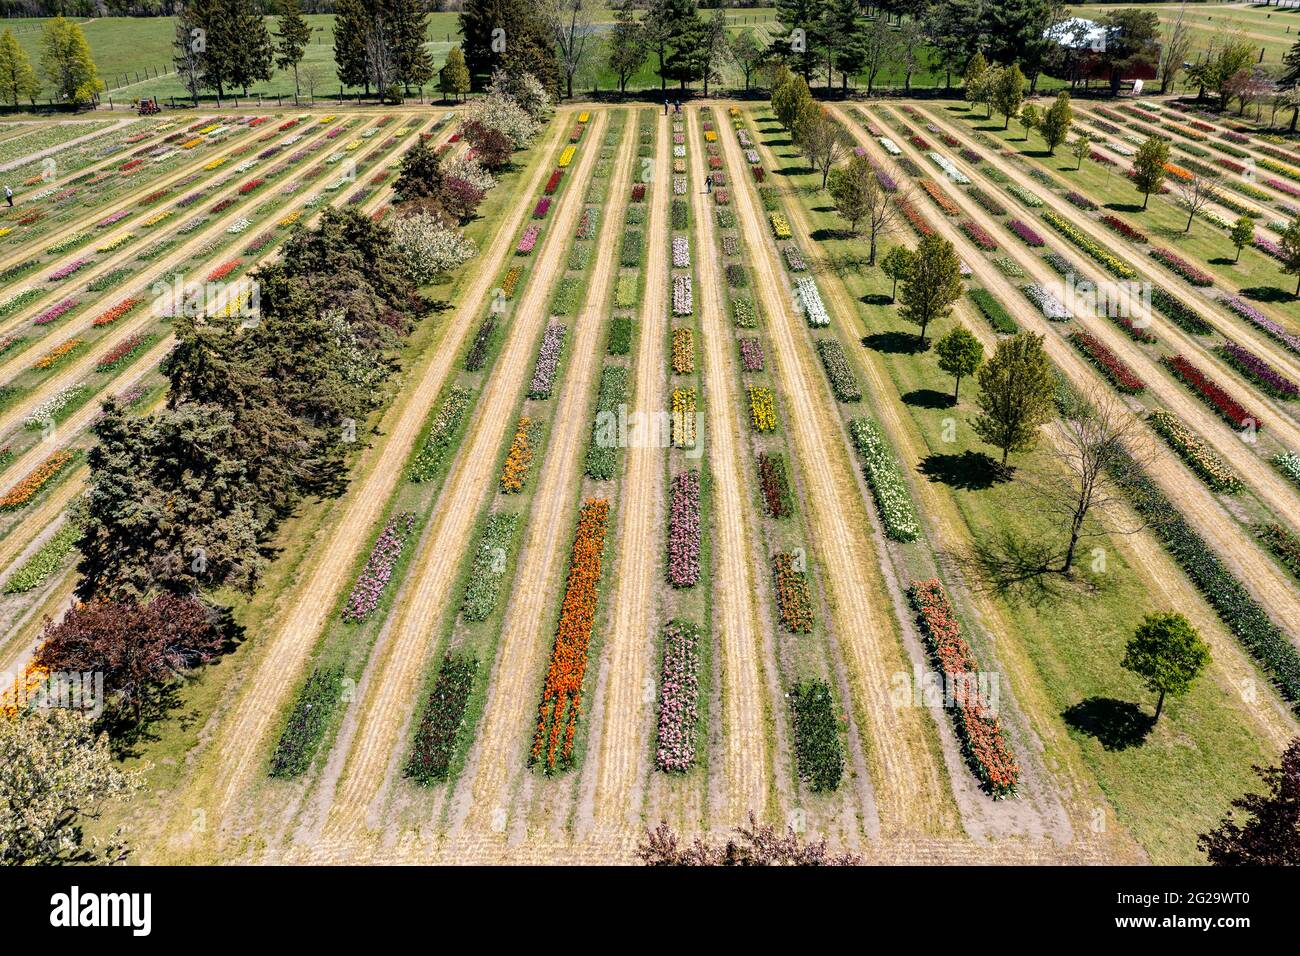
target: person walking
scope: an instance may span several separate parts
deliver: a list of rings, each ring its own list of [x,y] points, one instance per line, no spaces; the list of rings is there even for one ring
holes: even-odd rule
[[[13,201],[13,192],[10,186],[6,183],[5,190],[5,197],[8,207],[12,208],[14,204]]]

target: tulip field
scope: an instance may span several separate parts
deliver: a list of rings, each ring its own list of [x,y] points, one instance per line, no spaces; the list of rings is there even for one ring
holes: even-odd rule
[[[665,820],[683,834],[720,834],[754,815],[882,863],[1197,863],[1196,840],[1296,732],[1300,698],[1300,309],[1282,235],[1300,212],[1300,144],[1170,99],[1075,104],[1074,125],[1092,136],[1083,159],[964,101],[890,99],[826,104],[845,137],[835,165],[858,163],[889,209],[878,225],[839,215],[830,189],[765,101],[701,99],[670,111],[638,103],[559,106],[501,167],[463,231],[474,252],[422,290],[436,307],[391,342],[391,373],[367,418],[346,422],[345,481],[292,509],[267,546],[259,588],[222,596],[242,635],[216,664],[197,669],[134,756],[151,786],[94,826],[130,824],[141,862],[630,862],[643,830]],[[0,672],[25,673],[46,618],[71,605],[105,400],[143,419],[167,405],[167,362],[181,328],[236,314],[256,323],[260,272],[332,208],[354,210],[386,228],[404,214],[393,188],[403,154],[423,141],[446,162],[473,155],[462,106],[170,114],[118,123],[69,119],[3,143],[16,203],[0,215]],[[960,327],[985,361],[1025,332],[1042,337],[1053,415],[1004,458],[976,423],[982,378],[950,357],[943,336]],[[1070,574],[1049,573],[1059,554],[1073,410],[1093,402],[1127,425],[1103,466],[1107,512],[1082,522]],[[1153,693],[1121,660],[1144,614],[1181,611],[1210,648],[1207,670],[1152,721]],[[952,245],[956,303],[920,336],[887,255],[938,238]],[[1171,142],[1166,191],[1143,196],[1124,173],[1152,128]],[[1190,220],[1177,185],[1206,167],[1224,173],[1224,186]],[[50,153],[46,164],[13,152],[24,139]],[[1245,215],[1255,238],[1236,248],[1229,233]]]

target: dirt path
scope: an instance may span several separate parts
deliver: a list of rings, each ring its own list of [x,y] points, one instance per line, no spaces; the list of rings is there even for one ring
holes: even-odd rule
[[[754,184],[743,173],[733,179],[738,219],[755,260],[756,285],[768,316],[775,372],[786,401],[784,411],[805,479],[809,502],[808,524],[813,542],[822,556],[826,591],[859,707],[866,717],[867,750],[882,828],[885,834],[945,832],[958,827],[930,716],[917,708],[894,708],[890,696],[890,676],[907,670],[906,656],[898,638],[876,564],[878,557],[869,542],[869,521],[856,489],[852,464],[832,437],[839,426],[827,404],[819,373],[795,341],[791,324],[804,321],[793,307],[789,284],[777,266],[775,246],[768,242]],[[728,129],[720,136],[732,170],[747,169],[734,134]]]
[[[503,621],[497,660],[493,669],[480,728],[456,792],[452,832],[498,830],[512,819],[517,828],[525,827],[529,800],[516,798],[515,789],[524,773],[546,664],[554,642],[554,613],[563,583],[579,500],[582,452],[591,432],[592,394],[602,366],[600,347],[619,246],[614,236],[621,233],[637,136],[635,116],[630,113],[610,185],[601,243],[584,305],[570,332],[570,363],[553,413],[551,430],[519,555],[515,587]]]
[[[336,521],[318,550],[320,560],[311,565],[307,576],[295,586],[273,631],[262,637],[259,660],[253,662],[242,692],[203,758],[203,776],[186,796],[190,804],[208,807],[219,823],[246,788],[266,757],[264,745],[323,626],[360,555],[372,540],[372,533],[396,484],[403,478],[406,456],[421,432],[429,409],[440,391],[459,352],[459,343],[472,333],[507,255],[511,252],[519,225],[531,210],[521,203],[515,208],[474,264],[476,274],[448,321],[453,336],[412,370],[406,400],[386,417],[386,438],[366,451],[356,470],[367,476],[349,491]],[[551,166],[540,161],[521,190],[526,196],[536,192]],[[535,148],[547,156],[553,150],[558,134],[555,127]]]
[[[665,450],[656,442],[645,442],[625,448],[625,464],[616,541],[608,627],[604,657],[606,681],[591,720],[603,719],[599,749],[583,770],[596,776],[592,812],[597,827],[631,826],[639,821],[644,792],[639,785],[651,771],[645,733],[653,733],[650,716],[653,711],[653,633],[659,621],[657,591],[662,570],[662,548],[657,544],[663,540]],[[667,266],[668,206],[671,181],[669,125],[663,114],[655,114],[657,154],[651,182],[648,186],[645,282],[638,322],[634,396],[628,415],[654,416],[668,408],[664,380],[668,290]],[[636,114],[631,115],[631,136],[636,137]]]
[[[515,420],[512,414],[534,358],[534,349],[547,318],[553,283],[562,275],[568,243],[584,205],[586,188],[597,160],[608,113],[596,114],[584,136],[589,140],[548,231],[547,242],[533,268],[533,276],[514,311],[512,335],[478,401],[474,434],[462,442],[461,456],[443,490],[421,554],[413,561],[416,576],[384,653],[372,656],[371,668],[378,668],[371,692],[363,699],[354,719],[357,727],[327,823],[329,833],[345,833],[373,823],[395,764],[402,757],[404,729],[417,706],[417,689],[431,658],[431,641],[437,635],[436,620],[448,603],[462,554],[472,545],[473,531],[485,495],[494,494],[493,482],[499,466],[498,449]],[[606,273],[615,244],[606,238],[589,295],[608,287],[608,275],[602,280],[599,269],[603,266]],[[582,316],[571,335],[573,352],[571,375],[579,369]],[[547,441],[547,462],[552,460],[560,426]],[[604,309],[603,296],[596,309],[589,298],[582,317]],[[572,116],[552,120],[565,129],[572,126]],[[517,567],[530,567],[522,552]],[[607,219],[601,236],[609,237]],[[631,145],[625,141],[623,160]]]
[[[1191,524],[1237,572],[1256,598],[1273,612],[1278,622],[1300,621],[1300,597],[1293,585],[1282,579],[1281,573],[1223,508],[1219,501],[1182,463],[1168,446],[1153,438],[1154,459],[1149,470],[1152,478],[1183,510]],[[1105,380],[1047,321],[946,216],[931,208],[925,210],[928,222],[958,249],[980,283],[994,293],[1022,327],[1043,333],[1050,358],[1080,387],[1089,387]],[[972,204],[961,191],[949,189],[941,179],[935,179],[947,195],[963,209],[963,213],[979,221]],[[1036,275],[1035,257],[1011,244],[1002,247],[1032,276]],[[920,158],[903,136],[894,140],[916,161]],[[1192,400],[1188,396],[1179,397],[1178,407]],[[1074,262],[1082,258],[1081,254],[1070,256]],[[1148,380],[1149,387],[1160,382]]]

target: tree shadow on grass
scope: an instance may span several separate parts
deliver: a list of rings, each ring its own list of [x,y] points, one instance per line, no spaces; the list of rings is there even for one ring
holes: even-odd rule
[[[1054,601],[1063,597],[1068,589],[1068,582],[1053,570],[1060,562],[1060,556],[1054,548],[1039,540],[1022,537],[1010,529],[1002,529],[993,534],[978,538],[972,547],[961,559],[968,576],[982,590],[1036,607],[1047,601]],[[999,465],[992,463],[996,473],[1002,473]]]
[[[1218,257],[1208,260],[1210,265],[1223,266],[1233,266],[1237,264],[1234,260],[1225,256],[1223,257]]]
[[[893,304],[894,300],[887,295],[880,293],[868,293],[859,298],[861,302],[867,305],[884,306]]]
[[[985,490],[1000,482],[1009,480],[1009,471],[1004,471],[998,463],[985,453],[968,450],[960,454],[931,454],[920,462],[919,471],[932,481],[943,483],[959,490]]]
[[[918,337],[914,334],[900,331],[891,331],[872,334],[862,338],[862,344],[867,348],[887,354],[915,354],[926,351]]]
[[[1064,711],[1061,716],[1074,729],[1097,739],[1106,750],[1114,751],[1123,750],[1142,744],[1154,726],[1155,721],[1133,702],[1094,696],[1079,702]]]
[[[1140,203],[1124,202],[1112,202],[1103,204],[1103,208],[1117,212],[1132,214],[1142,213],[1143,209]]]
[[[850,251],[843,251],[827,254],[821,257],[820,261],[813,261],[809,263],[811,271],[815,274],[829,272],[839,277],[860,272],[866,268],[867,254]]]
[[[951,394],[931,389],[917,389],[902,395],[902,402],[916,407],[930,409],[944,409],[953,407],[955,403]]]
[[[823,205],[823,206],[814,207],[813,211],[819,213],[832,213],[836,211],[834,207],[832,206]]]
[[[1243,288],[1239,291],[1243,297],[1251,300],[1269,303],[1288,303],[1296,301],[1296,297],[1290,290],[1286,290],[1273,286],[1259,286],[1255,287]]]

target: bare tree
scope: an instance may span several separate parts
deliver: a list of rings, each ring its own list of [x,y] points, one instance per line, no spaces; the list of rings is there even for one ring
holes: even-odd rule
[[[882,187],[868,193],[868,202],[864,218],[869,236],[869,265],[875,265],[878,238],[892,229],[895,224],[903,219],[901,202],[912,202],[911,190],[900,187],[898,191],[891,194]]]
[[[1159,65],[1159,74],[1161,82],[1160,91],[1162,95],[1168,92],[1182,68],[1191,47],[1192,39],[1191,29],[1187,19],[1187,6],[1185,1],[1180,7],[1177,17],[1170,29],[1169,36],[1162,46]]]
[[[320,85],[323,75],[320,67],[314,64],[306,64],[300,71],[302,85],[306,88],[310,102],[314,104],[315,89]]]
[[[595,28],[593,20],[594,0],[548,0],[544,7],[544,15],[555,43],[559,61],[565,75],[567,97],[572,98],[574,78],[578,73],[595,45]]]
[[[390,97],[395,69],[395,59],[388,27],[383,13],[376,10],[365,39],[367,72],[381,103]]]
[[[1173,177],[1174,185],[1181,202],[1190,214],[1184,232],[1189,232],[1195,216],[1211,202],[1217,199],[1220,191],[1217,181],[1211,177],[1194,174],[1188,179]]]
[[[814,168],[822,173],[821,188],[825,189],[830,171],[851,148],[851,140],[845,129],[822,108],[810,103],[810,108],[796,121],[795,138],[805,156]]]
[[[1068,403],[1054,429],[1056,434],[1050,445],[1051,467],[1031,475],[1026,485],[1046,513],[1059,523],[1068,539],[1060,568],[1050,569],[1067,576],[1071,574],[1079,543],[1089,537],[1134,534],[1147,525],[1133,513],[1129,501],[1108,476],[1113,471],[1148,467],[1154,453],[1148,433],[1138,417],[1103,388],[1094,385]]]

